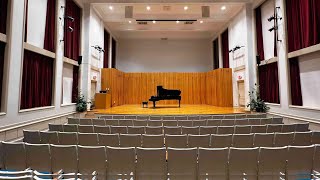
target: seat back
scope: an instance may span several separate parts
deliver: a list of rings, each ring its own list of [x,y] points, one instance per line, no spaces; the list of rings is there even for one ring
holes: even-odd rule
[[[49,125],[49,131],[54,131],[61,132],[65,131],[63,129],[63,125],[61,124],[50,124],[49,122],[48,127]]]
[[[96,133],[78,133],[78,139],[79,145],[86,146],[97,146],[99,145],[98,138],[98,134]]]
[[[123,119],[119,120],[119,126],[133,126],[133,120],[126,120]]]
[[[164,116],[163,115],[162,120],[175,120],[175,116]]]
[[[200,127],[184,127],[183,125],[182,130],[182,134],[188,134],[199,135],[200,131]]]
[[[179,126],[165,126],[164,129],[164,134],[177,135],[181,135],[181,127]]]
[[[236,114],[235,117],[237,119],[245,119],[246,118],[246,114]]]
[[[26,153],[27,167],[41,172],[46,172],[50,173],[52,172],[51,163],[50,153],[50,149],[48,144],[31,144],[25,143]]]
[[[278,125],[268,124],[267,127],[267,133],[271,133],[282,132],[282,125]]]
[[[120,146],[123,147],[141,147],[141,134],[120,134]]]
[[[138,118],[137,117],[136,115],[125,115],[125,119],[130,119],[134,120]]]
[[[249,118],[248,121],[249,125],[261,125],[261,119],[259,118]]]
[[[281,176],[280,173],[285,173],[286,169],[287,151],[287,147],[274,147],[276,148],[268,147],[262,147],[260,148],[259,159],[259,168],[258,166],[259,172],[259,179],[265,179],[263,180],[274,179],[280,179]]]
[[[311,145],[312,133],[313,132],[295,132],[293,144],[295,146],[307,146]]]
[[[318,143],[315,148],[315,152],[313,166],[315,171],[320,172],[320,146]]]
[[[93,125],[92,119],[85,118],[81,118],[80,120],[79,118],[80,125]]]
[[[68,118],[68,124],[80,124],[79,119],[80,118]]]
[[[209,134],[205,135],[193,135],[189,134],[188,137],[188,146],[189,148],[198,147],[209,148],[210,146],[210,136]]]
[[[92,121],[93,125],[100,126],[106,126],[105,120],[103,119],[92,119]]]
[[[40,133],[41,143],[44,144],[59,144],[59,142],[58,133],[54,131],[41,131]]]
[[[197,148],[188,148],[182,149],[168,148],[168,169],[169,179],[186,180],[195,180],[197,177]]]
[[[133,120],[133,125],[136,126],[147,126],[148,125],[148,121],[146,120]]]
[[[116,148],[108,147],[106,148],[107,158],[107,179],[132,179],[135,175],[135,159],[136,161],[135,154],[135,148],[132,147],[128,148]]]
[[[78,168],[77,146],[73,145],[50,145],[51,161],[52,166],[52,170],[53,172],[57,172],[62,169],[64,173],[72,173],[77,172]]]
[[[217,134],[217,126],[200,126],[200,133],[201,135],[210,134]]]
[[[78,169],[79,173],[86,175],[90,175],[95,171],[96,171],[98,175],[98,179],[102,178],[100,177],[105,177],[107,168],[106,165],[106,156],[105,147],[103,146],[93,146],[95,147],[87,146],[78,146]]]
[[[111,126],[119,126],[119,120],[117,119],[108,119],[110,120],[105,120],[105,124]]]
[[[259,149],[257,148],[230,148],[229,161],[229,175],[230,179],[257,179],[258,171],[258,159]]]
[[[232,135],[230,134],[228,135],[211,135],[211,147],[216,148],[220,148],[231,147],[232,145]]]
[[[193,120],[193,126],[206,126],[207,124],[207,120]]]
[[[207,126],[220,126],[221,124],[221,120],[219,119],[209,119],[211,120],[207,120]]]
[[[276,147],[280,147],[285,146],[292,145],[294,140],[294,133],[292,132],[290,133],[275,133],[274,146]]]
[[[111,126],[110,129],[111,129],[111,133],[114,134],[118,133],[121,134],[127,134],[127,126]]]
[[[282,128],[281,132],[285,133],[288,132],[295,132],[295,129],[296,125],[294,124],[285,124],[281,126],[283,127]]]
[[[179,123],[175,120],[165,120],[161,123],[163,123],[163,126],[177,126],[178,124]]]
[[[313,132],[312,133],[312,144],[320,144],[320,131],[315,131]]]
[[[198,115],[188,115],[188,120],[200,120],[200,116]]]
[[[265,125],[252,125],[251,128],[251,133],[266,133],[267,131],[267,126]]]
[[[140,180],[161,179],[167,179],[166,176],[167,169],[166,158],[166,150],[163,146],[163,148],[139,148],[139,146],[136,150],[137,156],[136,174],[136,178]]]
[[[203,120],[212,119],[212,116],[210,115],[201,115],[200,118],[200,120]]]
[[[283,124],[283,118],[281,117],[273,117],[272,120],[272,124]]]
[[[178,126],[192,127],[193,125],[193,121],[189,120],[181,120],[179,121],[178,122]]]
[[[255,133],[254,136],[254,147],[273,147],[274,143],[274,133]]]
[[[58,134],[59,140],[59,144],[62,145],[77,145],[78,143],[78,133],[76,132],[59,132]]]
[[[247,125],[241,126],[243,125],[239,126],[241,125],[237,125],[236,127],[235,125],[235,131],[234,129],[235,132],[233,133],[238,134],[250,134],[251,132],[251,126]]]
[[[228,166],[228,161],[229,149],[227,148],[199,148],[198,162],[199,170],[198,175],[199,173],[199,179],[203,180],[208,179],[217,179],[226,180],[228,176],[227,172]]]
[[[249,125],[249,123],[248,119],[236,119],[234,122],[235,125]]]
[[[234,126],[219,126],[217,132],[217,134],[234,134]]]
[[[94,131],[93,125],[79,125],[78,128],[78,132],[83,133],[93,133]]]
[[[27,130],[23,130],[24,137],[23,141],[28,143],[39,144],[41,143],[41,140],[39,131]]]
[[[260,120],[260,124],[263,125],[265,125],[272,124],[272,120],[273,122],[272,118],[261,118]]]
[[[165,143],[166,147],[179,148],[187,148],[187,135],[172,135],[166,134],[165,137]]]
[[[293,125],[295,125],[295,131],[298,132],[305,132],[309,131],[309,123],[298,123]]]
[[[254,135],[252,134],[236,134],[234,135],[233,136],[233,141],[232,143],[233,147],[242,148],[252,148],[253,146],[253,141]]]
[[[147,126],[146,129],[146,134],[155,135],[163,134],[163,127],[161,126]]]
[[[214,115],[213,114],[212,119],[224,119],[224,115]]]
[[[157,135],[144,134],[143,136],[142,134],[142,147],[147,148],[160,148],[164,147],[164,136],[163,134]]]
[[[145,134],[145,126],[129,126],[128,129],[128,134]]]
[[[221,126],[234,126],[235,124],[235,119],[225,119],[221,120]]]
[[[104,134],[100,133],[99,135],[98,133],[99,145],[102,146],[106,146],[119,147],[120,143],[119,136],[119,134]]]
[[[94,131],[95,133],[99,133],[110,134],[110,130],[111,132],[110,127],[111,126],[103,126],[95,125],[94,127]]]
[[[6,170],[25,170],[27,166],[26,157],[26,155],[25,144],[21,142],[14,143],[4,142],[2,143],[3,147],[3,152],[4,150],[3,157],[4,165]]]
[[[78,125],[74,124],[67,124],[63,125],[64,132],[78,132]]]
[[[162,121],[160,120],[149,120],[148,122],[148,126],[162,126]]]
[[[161,121],[162,120],[162,116],[154,115],[150,115],[149,119],[152,120],[160,120]]]
[[[147,115],[137,115],[137,120],[149,120],[149,116]]]

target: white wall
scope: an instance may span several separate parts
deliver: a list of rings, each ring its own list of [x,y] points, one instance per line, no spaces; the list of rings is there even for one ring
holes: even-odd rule
[[[62,92],[62,104],[71,104],[72,102],[72,97],[73,79],[73,65],[66,63],[64,63],[63,66],[63,80],[62,87],[63,85]]]
[[[162,40],[158,39],[152,40],[123,40],[123,39],[118,42],[117,62],[117,68],[122,71],[129,72],[199,72],[208,71],[212,70],[213,65],[212,54],[212,46],[210,40]]]
[[[268,19],[270,17],[274,15],[275,1],[273,0],[268,0],[262,5],[261,9],[262,25],[263,42],[264,50],[264,55],[266,60],[267,60],[274,57],[274,31],[270,32],[268,30],[274,26],[274,21],[269,22]]]
[[[320,92],[319,94],[320,86],[320,52],[315,52],[317,53],[313,53],[299,57],[300,76],[301,84],[302,97],[303,101],[303,106],[307,107],[318,108],[320,109]]]

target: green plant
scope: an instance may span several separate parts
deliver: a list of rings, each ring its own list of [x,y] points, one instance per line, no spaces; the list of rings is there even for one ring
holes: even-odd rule
[[[248,108],[249,106],[251,111],[262,112],[267,112],[270,108],[265,104],[264,100],[261,99],[259,89],[259,87],[256,83],[255,85],[256,89],[255,87],[252,91],[249,91],[250,101],[251,102],[247,104],[247,106]]]
[[[76,111],[79,112],[83,112],[87,110],[87,104],[91,102],[87,102],[85,99],[84,95],[80,94],[79,93],[76,103]]]

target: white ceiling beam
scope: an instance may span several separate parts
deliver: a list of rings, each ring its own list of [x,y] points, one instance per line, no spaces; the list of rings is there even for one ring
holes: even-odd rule
[[[249,3],[253,1],[254,0],[183,0],[183,2],[180,0],[83,0],[84,2],[89,3]]]

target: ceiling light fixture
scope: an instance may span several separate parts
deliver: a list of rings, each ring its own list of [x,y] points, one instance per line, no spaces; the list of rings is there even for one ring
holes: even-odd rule
[[[222,10],[226,10],[226,6],[222,6],[221,9]]]
[[[145,8],[149,11],[152,9],[150,8],[152,7],[148,6]]]
[[[132,22],[130,19],[129,21],[130,25]]]
[[[153,24],[157,23],[155,22],[157,21],[153,20]]]
[[[113,10],[113,6],[109,6],[109,9],[112,10]]]
[[[201,25],[203,22],[203,20],[200,20]]]
[[[188,6],[184,6],[184,10],[188,10]]]
[[[177,20],[176,23],[179,24],[180,22],[181,21]]]

